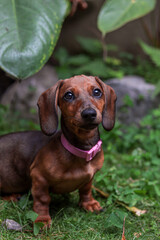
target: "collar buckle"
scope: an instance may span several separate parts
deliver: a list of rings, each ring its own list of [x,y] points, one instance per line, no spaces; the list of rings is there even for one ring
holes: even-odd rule
[[[91,149],[87,152],[86,161],[88,161],[92,160],[97,153],[101,151],[101,148],[102,142],[100,139],[97,144]]]

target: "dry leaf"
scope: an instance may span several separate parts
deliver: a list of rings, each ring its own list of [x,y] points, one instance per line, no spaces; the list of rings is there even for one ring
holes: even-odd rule
[[[123,206],[131,212],[138,216],[140,216],[146,213],[148,211],[146,210],[141,210],[133,206],[134,207],[130,207],[125,204],[121,202],[117,201],[117,203]]]

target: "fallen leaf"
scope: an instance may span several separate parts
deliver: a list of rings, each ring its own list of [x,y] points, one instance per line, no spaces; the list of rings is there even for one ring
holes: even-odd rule
[[[138,216],[140,216],[146,213],[148,211],[146,210],[142,210],[137,208],[133,206],[134,207],[130,207],[125,204],[121,202],[117,201],[117,203],[123,206],[128,210]]]

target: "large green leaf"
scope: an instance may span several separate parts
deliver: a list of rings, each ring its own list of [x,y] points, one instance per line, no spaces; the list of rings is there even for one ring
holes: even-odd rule
[[[23,79],[33,74],[41,69],[41,68],[46,62],[52,53],[59,35],[63,21],[66,15],[69,8],[69,4],[68,0],[0,0],[0,67],[13,76],[17,78]]]
[[[146,54],[148,54],[154,63],[159,67],[160,67],[160,49],[150,46],[145,43],[141,41],[140,40],[140,44]]]
[[[102,33],[104,35],[107,33],[117,29],[126,23],[130,21],[138,18],[150,12],[154,7],[156,3],[156,0],[111,0],[107,0],[102,7],[99,14],[98,19],[98,27],[99,29]]]

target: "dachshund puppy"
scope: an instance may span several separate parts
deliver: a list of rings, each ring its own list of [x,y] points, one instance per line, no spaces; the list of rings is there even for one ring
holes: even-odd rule
[[[40,123],[42,131],[47,135],[54,135],[52,139],[45,146],[40,149],[33,162],[30,169],[30,173],[32,181],[32,194],[34,203],[33,210],[39,215],[36,220],[36,222],[43,222],[46,226],[50,226],[51,222],[51,218],[49,214],[49,204],[51,199],[49,193],[51,191],[56,194],[61,194],[71,192],[78,189],[80,198],[79,205],[88,211],[101,211],[102,209],[98,201],[93,198],[91,190],[92,182],[95,173],[102,167],[104,159],[103,151],[101,147],[102,142],[99,135],[98,126],[101,122],[105,130],[110,130],[114,127],[115,117],[115,107],[116,95],[113,89],[105,84],[97,77],[81,75],[67,79],[58,81],[58,83],[43,93],[38,100]],[[55,132],[58,126],[57,106],[59,106],[61,113],[61,130],[56,133]]]
[[[97,77],[90,77],[83,75],[82,75],[63,80],[59,80],[56,84],[41,95],[38,101],[40,123],[42,132],[36,131],[16,133],[5,135],[0,138],[0,191],[1,195],[20,193],[26,192],[31,188],[33,199],[33,209],[38,215],[36,222],[43,222],[46,226],[50,226],[51,222],[51,218],[49,214],[50,192],[57,194],[67,193],[78,189],[80,198],[79,205],[88,211],[101,211],[102,209],[100,205],[92,196],[91,188],[94,175],[102,166],[104,160],[103,151],[101,147],[102,142],[99,135],[98,126],[101,122],[105,130],[109,131],[114,127],[115,117],[115,109],[116,95],[113,89],[104,83]],[[58,105],[61,111],[61,130],[57,132],[58,124]],[[15,199],[12,194],[9,199]]]

